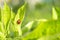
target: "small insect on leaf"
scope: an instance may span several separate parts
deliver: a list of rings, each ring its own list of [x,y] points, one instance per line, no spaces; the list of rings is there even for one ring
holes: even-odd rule
[[[17,24],[20,24],[21,22],[19,18],[17,21]]]

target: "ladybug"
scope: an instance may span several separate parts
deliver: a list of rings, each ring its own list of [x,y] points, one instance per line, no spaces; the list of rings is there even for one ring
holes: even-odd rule
[[[19,18],[17,21],[17,24],[20,24],[21,22]]]

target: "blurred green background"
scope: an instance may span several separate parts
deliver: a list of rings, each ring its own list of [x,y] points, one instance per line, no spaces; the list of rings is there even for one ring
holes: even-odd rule
[[[60,1],[60,0],[0,0],[0,40],[60,40],[60,3],[59,5]],[[17,23],[18,19],[20,23],[20,24]]]

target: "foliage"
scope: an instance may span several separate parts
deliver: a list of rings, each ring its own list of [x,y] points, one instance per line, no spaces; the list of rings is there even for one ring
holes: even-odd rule
[[[0,40],[60,40],[60,23],[59,19],[60,21],[59,16],[60,16],[59,12],[60,14],[59,10],[60,12],[59,8],[55,7],[57,8],[53,7],[52,8],[52,18],[50,20],[46,19],[42,19],[31,21],[30,21],[27,23],[23,22],[28,20],[23,19],[27,16],[25,15],[26,13],[25,14],[26,9],[25,11],[26,6],[26,2],[22,7],[19,8],[16,14],[11,10],[13,9],[10,9],[8,5],[5,3],[3,8],[0,8]],[[19,24],[17,24],[17,21],[18,19],[22,22]],[[29,17],[26,19],[31,19]],[[21,25],[24,24],[26,25]],[[27,15],[28,15],[28,14],[27,13]],[[35,18],[35,17],[34,16],[34,18]],[[22,26],[23,26],[23,27],[22,28]]]

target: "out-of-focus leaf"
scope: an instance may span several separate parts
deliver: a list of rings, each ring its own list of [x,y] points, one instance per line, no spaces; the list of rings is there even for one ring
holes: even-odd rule
[[[35,29],[36,29],[38,24],[39,24],[38,21],[32,21],[28,23],[23,27],[22,28],[22,32],[23,36],[24,36],[31,32]]]
[[[9,21],[11,17],[11,13],[10,9],[6,3],[5,3],[3,8],[1,10],[1,20],[3,23],[6,29],[6,25],[7,26]]]
[[[30,34],[28,34],[22,39],[25,40],[37,38],[38,39],[40,37],[46,36],[53,35],[57,33],[56,28],[56,21],[49,21],[45,22],[40,22],[40,23],[34,31],[30,32]]]
[[[59,5],[60,1],[60,0],[54,0],[54,6],[56,10],[56,11],[58,14],[58,20],[60,20],[60,3]]]
[[[35,21],[32,21],[28,23],[22,28],[22,34],[25,35],[26,35],[26,33],[30,31],[34,22]]]
[[[58,18],[58,14],[55,8],[53,6],[52,8],[52,18],[53,20],[57,20]]]
[[[55,7],[58,17],[58,20],[60,20],[60,7]]]

